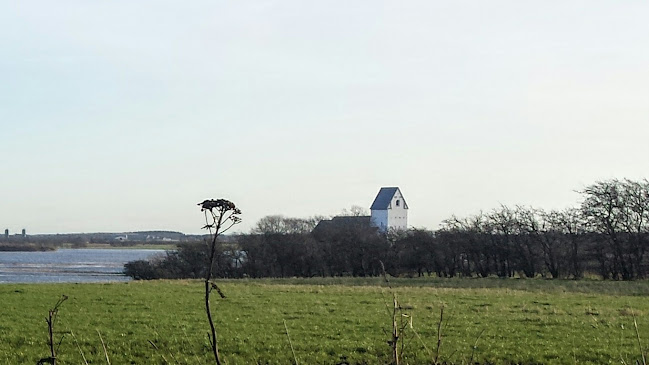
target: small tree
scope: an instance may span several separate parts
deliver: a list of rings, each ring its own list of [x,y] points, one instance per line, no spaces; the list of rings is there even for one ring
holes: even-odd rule
[[[219,354],[217,340],[217,335],[210,305],[210,294],[215,288],[221,297],[225,297],[222,292],[215,282],[212,281],[213,272],[213,268],[217,251],[217,237],[242,221],[239,216],[242,212],[230,201],[223,199],[206,200],[198,204],[205,215],[206,225],[202,228],[208,230],[210,239],[205,241],[208,244],[209,254],[204,282],[205,296],[205,307],[206,313],[210,327],[210,344],[217,365],[222,364]]]

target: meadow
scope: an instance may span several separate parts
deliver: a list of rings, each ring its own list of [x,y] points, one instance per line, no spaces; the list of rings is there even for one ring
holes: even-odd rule
[[[218,282],[227,298],[213,297],[222,355],[229,364],[289,364],[294,363],[286,328],[300,364],[384,364],[390,361],[391,316],[388,309],[394,291],[413,324],[405,330],[402,364],[430,364],[436,353],[440,307],[444,307],[440,360],[455,364],[474,362],[504,364],[574,364],[633,363],[642,357],[637,335],[643,348],[649,347],[649,283],[645,281],[626,282],[525,279],[446,279],[429,278],[391,279],[393,290],[377,278],[316,278],[312,279],[226,280]],[[202,282],[178,280],[96,284],[42,284],[0,285],[0,364],[33,364],[48,354],[46,317],[48,310],[63,293],[70,298],[61,306],[56,329],[64,337],[59,348],[58,364],[84,364],[107,364],[99,333],[103,339],[111,364],[204,364],[213,362],[208,349],[207,326],[202,304]],[[634,317],[639,325],[637,334],[634,325]]]

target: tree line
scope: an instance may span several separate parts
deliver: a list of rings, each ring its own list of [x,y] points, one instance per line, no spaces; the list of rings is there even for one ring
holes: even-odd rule
[[[381,234],[361,216],[342,219],[335,225],[316,227],[321,217],[304,219],[269,216],[260,220],[249,234],[237,235],[235,242],[221,244],[212,271],[219,277],[302,277],[325,276],[376,276],[382,274],[382,263],[387,272],[395,276],[411,276],[434,275],[442,277],[514,277],[581,278],[595,275],[604,279],[627,280],[647,278],[649,271],[647,252],[649,245],[649,180],[612,179],[595,183],[579,191],[582,198],[578,206],[562,210],[546,210],[522,206],[501,206],[495,209],[465,217],[452,216],[444,221],[438,230],[412,229]],[[131,262],[125,266],[125,273],[137,279],[202,277],[207,253],[204,242],[183,245],[156,260]],[[352,209],[353,215],[362,215],[360,211]]]

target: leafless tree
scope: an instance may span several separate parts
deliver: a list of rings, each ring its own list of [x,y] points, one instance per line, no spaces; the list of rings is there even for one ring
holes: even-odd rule
[[[322,218],[317,217],[305,218],[295,218],[285,217],[281,215],[270,215],[260,219],[252,230],[252,234],[305,234],[310,233],[317,224]]]
[[[547,212],[541,212],[543,224],[543,233],[541,237],[541,243],[546,266],[555,279],[564,271],[566,275],[571,276],[576,279],[583,278],[585,267],[585,249],[584,245],[586,236],[586,232],[581,213],[577,208],[570,208],[560,211],[554,210]]]
[[[649,181],[645,180],[639,181],[613,179],[605,181],[598,181],[579,192],[585,197],[580,208],[590,228],[602,236],[607,246],[607,250],[598,253],[598,259],[610,272],[610,276],[615,279],[629,280],[646,276],[646,269],[643,264],[649,243],[647,235],[649,231]]]
[[[346,208],[342,210],[341,215],[342,216],[352,216],[356,217],[363,216],[368,216],[369,214],[367,210],[367,209],[357,205],[352,205],[348,211]]]

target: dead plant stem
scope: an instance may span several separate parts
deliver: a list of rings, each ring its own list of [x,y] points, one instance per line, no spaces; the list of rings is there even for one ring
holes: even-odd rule
[[[294,363],[295,365],[299,365],[295,352],[289,333],[286,322],[287,321],[283,320],[285,329],[285,334],[286,332],[287,337],[292,353],[294,359]]]
[[[87,359],[86,358],[76,338],[76,337],[73,332],[70,332],[71,335],[80,353],[85,365],[88,365]]]
[[[99,336],[104,352],[105,357],[108,365],[110,365],[110,360],[108,354],[107,348],[99,330],[98,329],[96,330]]]
[[[439,363],[438,361],[439,359],[442,342],[442,328],[444,311],[444,307],[443,305],[440,309],[440,318],[438,323],[437,334],[437,343],[434,361],[432,362],[436,365],[440,364]]]
[[[634,326],[637,340],[637,341],[641,356],[642,364],[643,365],[647,365],[646,360],[645,352],[642,346],[640,337],[636,318],[634,312],[633,317]]]

